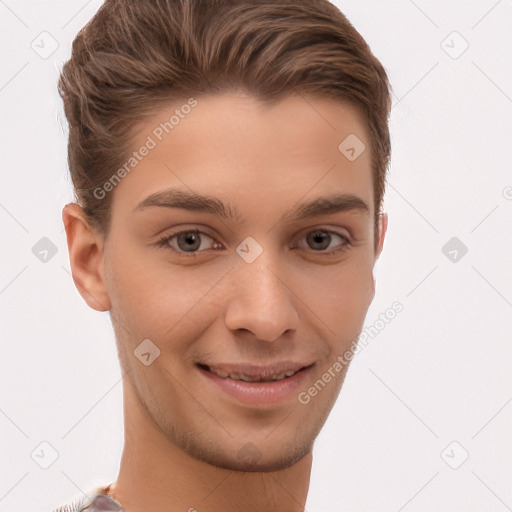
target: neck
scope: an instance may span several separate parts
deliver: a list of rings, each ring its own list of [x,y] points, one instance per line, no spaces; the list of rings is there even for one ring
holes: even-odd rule
[[[243,472],[217,467],[192,457],[168,439],[140,405],[131,388],[127,386],[124,391],[124,408],[125,442],[118,476],[108,493],[116,498],[127,512],[143,512],[149,510],[157,512],[219,512],[240,512],[304,512],[312,464],[312,451],[295,463],[283,470],[264,472]]]

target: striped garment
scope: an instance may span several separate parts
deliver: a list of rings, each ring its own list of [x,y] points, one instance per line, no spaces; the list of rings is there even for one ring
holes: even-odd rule
[[[91,499],[88,495],[76,499],[56,508],[51,512],[120,512],[124,512],[124,508],[112,497],[107,495],[111,484],[102,486],[93,490]]]

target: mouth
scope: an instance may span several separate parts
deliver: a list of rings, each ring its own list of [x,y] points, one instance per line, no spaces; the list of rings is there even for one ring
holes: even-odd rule
[[[260,367],[248,364],[244,365],[207,365],[203,363],[195,363],[199,373],[204,379],[205,384],[216,393],[221,393],[221,395],[242,405],[263,408],[276,407],[281,406],[297,398],[298,394],[306,385],[315,364],[303,364],[284,362],[272,366]]]
[[[245,369],[232,369],[228,367],[210,366],[200,363],[196,363],[196,366],[221,378],[247,382],[269,382],[283,380],[293,377],[296,374],[313,366],[313,364],[303,366],[295,364],[281,364],[281,368],[277,369],[268,367],[264,368],[248,367]]]

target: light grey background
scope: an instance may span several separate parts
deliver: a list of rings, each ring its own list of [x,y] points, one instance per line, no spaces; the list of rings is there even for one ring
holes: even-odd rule
[[[337,403],[316,443],[307,511],[512,511],[512,353],[511,349],[512,297],[511,244],[512,230],[512,4],[511,0],[445,1],[411,0],[377,1],[340,0],[336,3],[368,42],[389,73],[395,94],[391,122],[393,152],[384,209],[389,213],[389,228],[383,254],[376,267],[377,293],[364,327],[376,334],[355,357]],[[73,285],[61,215],[62,206],[73,199],[66,164],[67,129],[56,87],[60,66],[69,58],[72,39],[102,4],[100,0],[28,1],[0,0],[0,133],[1,153],[0,224],[1,230],[0,303],[2,350],[0,361],[0,512],[42,512],[116,478],[123,441],[121,377],[109,315],[90,310]],[[44,264],[31,250],[45,236],[54,243],[58,252]],[[376,320],[397,300],[404,309],[384,327]],[[53,38],[59,46],[47,59],[40,53],[52,51]],[[454,247],[442,248],[455,236]],[[59,453],[52,464],[52,449]]]

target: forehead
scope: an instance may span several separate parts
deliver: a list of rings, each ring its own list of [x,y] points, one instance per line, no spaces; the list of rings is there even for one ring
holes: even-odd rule
[[[250,208],[261,209],[262,204],[273,205],[277,209],[289,203],[335,192],[358,195],[372,208],[373,192],[372,188],[370,144],[365,121],[358,108],[349,103],[336,100],[300,95],[289,96],[278,102],[266,103],[242,94],[225,94],[183,100],[163,107],[139,125],[133,141],[133,151],[138,152],[143,146],[151,147],[116,187],[113,202],[130,211],[148,196],[169,188],[177,188],[198,194],[226,198],[238,205],[237,211]]]

